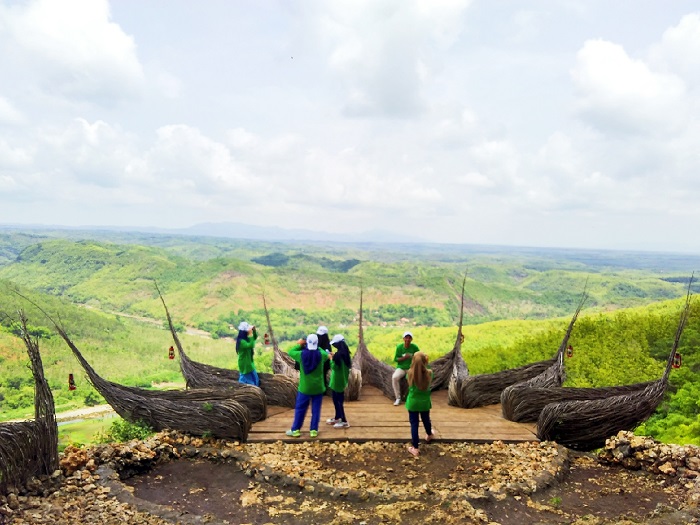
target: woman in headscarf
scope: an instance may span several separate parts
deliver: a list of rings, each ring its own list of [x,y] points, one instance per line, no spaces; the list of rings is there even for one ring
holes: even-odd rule
[[[254,348],[257,337],[257,332],[256,327],[250,325],[244,321],[239,324],[236,342],[236,350],[238,358],[239,382],[256,386],[259,386],[259,379],[254,362]]]
[[[351,363],[350,351],[343,335],[337,333],[331,341],[331,345],[336,349],[336,352],[331,354],[331,359],[330,363],[331,373],[329,385],[332,392],[332,398],[335,409],[335,414],[334,418],[328,419],[326,423],[334,426],[334,428],[348,428],[349,424],[347,421],[344,410],[344,392],[348,384],[349,375]]]
[[[317,438],[323,396],[325,389],[323,375],[323,365],[330,358],[325,351],[320,351],[318,347],[318,334],[309,334],[305,341],[301,338],[296,345],[289,349],[288,353],[292,359],[300,364],[300,375],[299,384],[295,407],[295,415],[291,429],[286,432],[286,436],[299,437],[308,408],[310,403],[312,412],[310,427],[310,438]]]
[[[328,333],[328,328],[322,325],[318,327],[316,334],[318,335],[319,345],[319,349],[326,352],[330,356],[332,352],[330,339]],[[328,379],[330,368],[330,360],[324,363],[323,376],[325,389],[327,390],[329,386]]]

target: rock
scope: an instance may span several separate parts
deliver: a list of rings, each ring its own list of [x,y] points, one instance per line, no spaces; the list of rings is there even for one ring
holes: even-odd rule
[[[16,510],[20,508],[19,500],[16,494],[12,493],[7,496],[7,504],[11,510]]]
[[[694,471],[700,471],[700,457],[694,456],[688,456],[685,461],[688,468]]]
[[[675,475],[676,473],[676,469],[672,466],[670,462],[666,462],[659,466],[658,470],[664,474],[669,475]]]

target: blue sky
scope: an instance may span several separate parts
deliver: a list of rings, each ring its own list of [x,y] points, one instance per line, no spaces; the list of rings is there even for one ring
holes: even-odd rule
[[[179,228],[206,222],[233,222],[344,233],[381,230],[436,242],[700,252],[699,224],[700,170],[700,8],[692,1],[538,1],[418,0],[276,1],[81,0],[0,2],[0,224],[104,225]]]

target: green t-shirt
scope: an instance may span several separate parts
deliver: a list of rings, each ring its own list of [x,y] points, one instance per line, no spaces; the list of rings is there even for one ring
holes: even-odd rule
[[[318,350],[321,355],[321,360],[319,364],[310,374],[306,374],[301,363],[302,346],[298,344],[288,350],[288,355],[296,362],[300,364],[300,378],[298,390],[302,393],[308,395],[314,395],[323,394],[326,389],[324,383],[323,365],[329,358],[328,354],[322,350]]]
[[[238,369],[241,374],[245,374],[250,373],[255,370],[253,352],[255,344],[255,340],[257,339],[257,331],[253,329],[253,334],[248,336],[247,339],[242,339],[239,344],[238,353]]]
[[[425,412],[430,410],[432,406],[431,399],[431,395],[430,382],[427,390],[421,390],[414,384],[409,387],[405,405],[407,410],[413,412]],[[430,370],[431,382],[432,383],[433,372]]]
[[[350,369],[342,360],[337,364],[335,360],[331,359],[331,373],[329,387],[336,392],[344,392],[348,384]]]
[[[394,360],[397,364],[397,368],[405,370],[409,369],[412,361],[411,359],[407,359],[403,361],[399,362],[398,359],[407,353],[412,355],[419,351],[419,348],[414,343],[410,343],[408,348],[405,347],[403,342],[396,346]]]

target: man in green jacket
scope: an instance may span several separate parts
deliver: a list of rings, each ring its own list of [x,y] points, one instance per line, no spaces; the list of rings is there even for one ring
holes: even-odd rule
[[[297,344],[288,350],[288,354],[296,362],[300,363],[300,378],[295,407],[295,414],[292,428],[285,433],[291,437],[299,437],[306,413],[311,403],[312,415],[310,425],[310,437],[314,438],[318,436],[318,430],[323,396],[326,389],[323,375],[324,363],[330,358],[325,351],[319,351],[317,334],[309,334],[305,341],[301,338]]]
[[[392,376],[392,384],[395,396],[394,406],[400,405],[401,401],[401,389],[400,382],[401,378],[405,377],[410,366],[414,354],[420,350],[416,345],[412,343],[412,333],[408,331],[403,334],[403,343],[398,344],[395,351],[394,361],[398,364]]]

